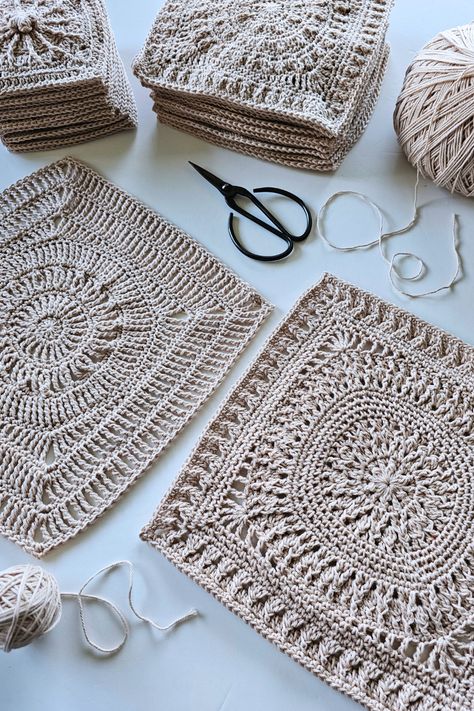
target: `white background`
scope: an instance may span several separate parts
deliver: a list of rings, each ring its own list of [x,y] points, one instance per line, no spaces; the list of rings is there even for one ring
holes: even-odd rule
[[[389,250],[411,249],[427,260],[430,271],[419,291],[448,281],[454,268],[451,238],[451,212],[460,214],[464,278],[450,293],[417,300],[404,299],[392,291],[377,250],[344,254],[330,251],[313,236],[282,264],[261,264],[243,257],[228,241],[226,226],[228,211],[219,195],[186,164],[189,159],[203,165],[231,182],[251,187],[270,185],[285,187],[303,197],[315,212],[336,189],[363,190],[385,210],[389,229],[405,224],[410,217],[415,173],[399,150],[392,126],[392,111],[407,66],[419,48],[437,32],[472,20],[472,0],[396,0],[388,35],[392,50],[380,98],[366,132],[335,175],[317,174],[280,167],[226,151],[158,124],[146,90],[132,77],[139,110],[139,130],[55,152],[14,156],[0,147],[0,188],[67,154],[78,157],[158,211],[196,238],[273,303],[276,310],[212,399],[147,474],[102,519],[41,563],[57,576],[62,590],[76,590],[87,577],[103,565],[127,557],[137,565],[137,604],[148,614],[165,621],[195,606],[203,616],[164,636],[134,621],[130,641],[115,658],[99,659],[82,642],[76,605],[66,601],[61,623],[49,634],[30,647],[0,656],[0,711],[101,711],[112,707],[117,711],[342,711],[361,707],[329,688],[275,648],[180,573],[138,537],[139,529],[147,522],[216,409],[268,335],[298,297],[327,270],[400,306],[474,344],[473,278],[474,246],[474,217],[472,201],[451,195],[423,180],[421,221],[410,234],[392,240]],[[108,0],[112,25],[129,75],[132,59],[143,42],[160,3],[156,0]],[[336,203],[326,224],[333,239],[344,243],[368,240],[376,226],[370,211],[353,201]],[[126,575],[122,570],[94,589],[126,605]],[[18,546],[0,539],[0,569],[31,560]],[[102,621],[101,641],[110,643],[118,630]],[[259,243],[269,238],[255,231]],[[285,204],[275,204],[285,217]]]

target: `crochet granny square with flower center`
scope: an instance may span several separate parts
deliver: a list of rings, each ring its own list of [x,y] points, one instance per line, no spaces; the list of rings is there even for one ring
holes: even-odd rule
[[[0,195],[0,531],[37,557],[72,537],[106,510],[153,461],[213,391],[271,309],[263,299],[187,235],[88,168],[71,159],[64,159],[27,177]]]
[[[332,136],[340,136],[361,109],[360,96],[368,91],[367,82],[382,54],[392,0],[221,0],[217,3],[212,0],[167,0],[158,15],[142,50],[134,62],[134,70],[144,85],[204,97],[213,97],[225,103],[262,111],[270,117],[297,119]]]
[[[375,711],[470,711],[474,704],[473,657],[474,363],[474,349],[403,311],[328,275],[304,296],[269,341],[209,427],[176,482],[142,535],[180,568],[271,641],[324,680]]]

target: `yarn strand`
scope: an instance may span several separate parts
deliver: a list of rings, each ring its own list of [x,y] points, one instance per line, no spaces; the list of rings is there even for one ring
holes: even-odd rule
[[[168,631],[199,614],[197,610],[193,609],[164,626],[162,626],[155,621],[143,615],[136,609],[132,596],[134,581],[134,566],[129,560],[122,560],[106,566],[101,569],[88,578],[77,593],[66,592],[61,594],[61,598],[77,598],[82,631],[87,644],[98,652],[109,655],[114,654],[121,650],[128,640],[129,628],[126,618],[120,608],[108,599],[101,596],[93,595],[84,592],[88,585],[100,576],[119,567],[128,567],[129,574],[128,595],[129,606],[134,615],[140,620],[161,631]],[[114,647],[103,647],[92,639],[88,630],[84,601],[91,601],[98,602],[109,608],[119,622],[122,629],[122,638]]]
[[[445,290],[449,290],[458,280],[462,274],[462,262],[460,252],[459,225],[458,215],[453,213],[453,222],[452,231],[453,249],[456,259],[456,269],[449,282],[437,288],[416,294],[406,291],[398,285],[397,281],[415,281],[421,278],[427,271],[427,266],[423,259],[414,253],[407,251],[398,251],[389,258],[386,253],[384,247],[386,240],[392,237],[404,234],[413,228],[418,219],[420,210],[418,202],[420,173],[418,169],[414,190],[412,218],[406,225],[398,229],[390,231],[384,231],[384,219],[380,207],[366,194],[351,190],[337,191],[328,198],[320,209],[316,222],[316,232],[325,244],[335,250],[342,252],[350,252],[368,249],[378,244],[381,257],[388,266],[388,275],[392,288],[400,294],[413,299],[433,295]],[[328,238],[323,228],[326,214],[328,207],[339,198],[346,195],[351,195],[364,202],[371,208],[378,221],[378,233],[376,238],[370,241],[352,245],[341,246],[337,245]],[[413,259],[418,264],[418,269],[413,276],[403,276],[397,267],[397,261],[403,258]]]
[[[122,560],[103,567],[87,579],[78,592],[60,592],[58,584],[54,576],[39,566],[28,564],[15,566],[0,572],[0,649],[6,652],[26,646],[55,627],[61,618],[63,598],[77,600],[82,631],[87,644],[98,652],[107,655],[115,654],[123,648],[129,637],[129,625],[123,612],[115,603],[104,597],[86,592],[86,588],[101,575],[121,567],[128,567],[128,601],[130,609],[138,619],[163,632],[169,630],[199,614],[194,608],[166,625],[162,625],[138,611],[133,600],[134,566],[129,560]],[[120,641],[112,647],[104,647],[91,637],[86,615],[85,602],[96,602],[111,612],[121,627],[122,635]]]

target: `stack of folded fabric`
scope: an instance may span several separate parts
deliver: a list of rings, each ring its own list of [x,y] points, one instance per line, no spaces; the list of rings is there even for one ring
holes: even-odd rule
[[[100,136],[135,127],[137,123],[134,98],[115,44],[103,0],[0,0],[0,138],[10,151],[46,150],[89,140]]]
[[[293,166],[319,170],[335,170],[365,128],[378,95],[388,55],[385,37],[392,0],[204,0],[168,0],[158,15],[144,47],[134,62],[134,71],[144,85],[150,88],[155,110],[162,122],[196,135],[216,144],[268,160]]]

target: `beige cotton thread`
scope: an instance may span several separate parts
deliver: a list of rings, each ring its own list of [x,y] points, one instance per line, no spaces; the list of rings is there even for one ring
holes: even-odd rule
[[[381,209],[374,201],[365,194],[357,191],[348,190],[338,191],[330,196],[319,210],[316,225],[317,233],[324,243],[334,250],[342,252],[350,252],[364,250],[378,245],[381,257],[388,266],[388,276],[393,289],[400,294],[414,299],[436,294],[446,290],[450,290],[462,275],[462,263],[459,249],[460,245],[459,236],[459,219],[457,214],[452,214],[452,233],[453,249],[456,259],[456,268],[448,283],[431,290],[418,293],[409,292],[399,286],[399,282],[405,281],[412,282],[417,281],[426,273],[427,267],[423,259],[410,251],[397,251],[390,258],[386,255],[384,244],[387,239],[406,233],[416,224],[419,216],[418,194],[420,173],[418,172],[414,189],[413,204],[413,215],[408,224],[396,230],[384,232],[384,221]],[[323,226],[328,207],[339,198],[349,195],[355,197],[368,205],[376,216],[378,223],[378,233],[375,239],[367,242],[346,246],[340,246],[331,241],[326,234]],[[414,261],[418,268],[414,274],[409,276],[402,274],[397,264],[403,257]]]
[[[104,567],[98,571],[85,582],[77,593],[60,593],[58,584],[54,576],[38,566],[30,564],[15,566],[0,572],[0,649],[6,652],[26,646],[42,635],[52,630],[60,621],[62,610],[61,598],[76,599],[78,604],[81,626],[86,643],[95,650],[106,655],[115,654],[123,648],[129,637],[129,626],[125,616],[118,606],[106,598],[84,592],[87,586],[99,576],[121,567],[128,567],[128,604],[135,617],[160,631],[168,631],[200,614],[193,609],[164,626],[138,612],[132,598],[134,579],[134,566],[130,561],[122,560]],[[84,605],[85,600],[99,603],[111,611],[122,629],[122,639],[112,647],[104,647],[92,639],[88,631]]]
[[[433,180],[436,184],[469,197],[474,196],[474,22],[439,33],[424,46],[408,68],[394,114],[394,126],[401,146],[410,162],[425,176]]]
[[[39,566],[29,565],[12,567],[0,573],[0,649],[6,652],[25,646],[38,637],[54,628],[61,618],[61,599],[58,585],[54,577]]]

